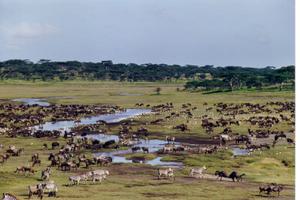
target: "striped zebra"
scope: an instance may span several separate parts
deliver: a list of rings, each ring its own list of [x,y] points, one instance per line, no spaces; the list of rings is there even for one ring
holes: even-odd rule
[[[18,200],[17,197],[14,196],[14,195],[7,193],[3,193],[3,195],[2,200]]]

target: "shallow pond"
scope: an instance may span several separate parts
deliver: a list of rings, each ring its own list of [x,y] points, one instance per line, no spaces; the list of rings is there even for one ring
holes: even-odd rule
[[[30,98],[20,98],[18,99],[14,99],[11,101],[21,102],[25,104],[26,105],[33,105],[46,106],[50,106],[50,103],[45,100],[46,99]]]
[[[45,130],[51,130],[49,131],[55,130],[59,130],[70,131],[70,129],[78,125],[85,125],[96,124],[98,120],[102,120],[107,122],[108,123],[112,123],[119,122],[126,119],[134,117],[139,115],[152,113],[150,109],[127,109],[127,110],[123,112],[119,112],[111,114],[97,115],[97,116],[81,118],[79,123],[74,121],[75,120],[71,120],[52,122],[47,122],[43,124],[36,126],[35,127],[35,128]]]
[[[233,155],[236,156],[249,155],[249,150],[245,149],[240,149],[242,148],[234,147],[236,148],[232,148]]]
[[[124,111],[111,114],[98,115],[96,116],[80,118],[80,122],[75,122],[74,120],[70,120],[53,122],[47,122],[43,124],[38,125],[34,127],[35,129],[50,130],[50,131],[57,130],[70,131],[74,127],[78,125],[88,125],[97,123],[97,121],[102,120],[108,123],[114,123],[140,115],[152,113],[150,109],[127,109]],[[166,143],[166,141],[160,140],[145,140],[141,139],[133,146],[139,146],[148,147],[150,153],[155,152],[162,148]],[[135,162],[127,159],[122,155],[126,154],[131,153],[131,150],[120,150],[122,151],[117,151],[102,153],[96,153],[101,154],[113,157],[113,163],[130,163]],[[12,101],[19,101],[25,103],[23,104],[32,105],[36,104],[42,106],[49,106],[50,104],[43,99],[25,98],[21,98],[19,99],[15,99]],[[182,166],[182,163],[172,162],[165,162],[161,161],[161,156],[154,159],[142,163],[153,165],[170,166]],[[97,139],[102,142],[105,142],[109,140],[113,140],[118,141],[119,137],[116,135],[94,134],[85,136],[89,138]]]

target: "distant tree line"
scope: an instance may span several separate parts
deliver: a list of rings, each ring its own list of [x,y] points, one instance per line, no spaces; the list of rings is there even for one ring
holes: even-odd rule
[[[7,79],[36,80],[48,81],[53,80],[57,80],[61,81],[78,79],[89,80],[103,80],[126,81],[171,81],[184,80],[188,83],[184,86],[188,89],[205,88],[203,89],[221,88],[225,88],[233,90],[244,87],[254,87],[258,88],[267,85],[289,83],[294,84],[295,74],[295,66],[288,66],[277,69],[273,67],[257,68],[242,67],[238,66],[216,67],[211,65],[201,66],[190,65],[182,66],[178,65],[156,64],[136,64],[132,63],[128,64],[115,64],[111,61],[93,62],[86,62],[70,61],[60,62],[43,59],[35,63],[28,60],[24,60],[14,59],[0,62],[0,79],[3,80]]]
[[[201,88],[205,90],[217,89],[238,90],[244,88],[250,88],[261,89],[262,87],[271,86],[277,85],[281,90],[284,86],[294,89],[295,85],[295,67],[293,66],[282,67],[278,69],[272,67],[260,68],[261,69],[251,68],[233,67],[229,67],[219,68],[215,68],[216,70],[214,74],[212,79],[206,80],[196,80],[188,81],[185,86],[186,89],[196,89]]]

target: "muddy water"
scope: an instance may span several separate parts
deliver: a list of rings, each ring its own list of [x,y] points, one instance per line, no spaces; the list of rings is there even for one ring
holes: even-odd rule
[[[44,99],[30,98],[20,98],[18,99],[14,99],[11,101],[21,102],[27,105],[35,105],[44,106],[48,106],[51,104],[49,103]]]
[[[97,123],[98,120],[102,120],[108,123],[114,123],[140,115],[152,113],[150,109],[128,109],[123,112],[119,112],[112,114],[99,115],[80,119],[80,122],[76,122],[72,120],[67,121],[49,122],[44,123],[34,127],[34,128],[38,129],[47,130],[54,131],[52,130],[70,131],[74,127],[78,125],[88,125]],[[96,156],[100,154],[110,156],[113,158],[113,163],[131,163],[135,162],[147,164],[155,166],[165,166],[180,167],[184,165],[179,162],[165,162],[161,161],[161,157],[158,157],[152,160],[145,161],[131,160],[126,159],[123,155],[126,154],[131,153],[131,150],[119,150],[121,151],[116,151],[101,153],[96,153]],[[153,153],[163,148],[166,143],[166,141],[154,139],[152,140],[145,140],[141,139],[132,147],[140,146],[148,148],[150,153]],[[42,106],[49,106],[50,104],[43,99],[23,98],[19,99],[15,99],[12,101],[19,101],[25,103],[23,104],[32,105],[36,104]],[[86,137],[96,139],[102,142],[105,142],[109,140],[113,140],[118,141],[119,137],[116,135],[93,134],[85,136]],[[178,143],[175,144],[178,145]]]
[[[245,149],[237,148],[232,148],[233,155],[236,156],[249,155],[249,150]]]
[[[180,162],[171,162],[161,161],[162,157],[157,157],[154,159],[150,160],[126,159],[125,155],[124,157],[123,155],[132,153],[132,152],[129,148],[129,150],[119,150],[110,152],[100,153],[98,153],[94,154],[97,156],[102,155],[109,156],[113,158],[113,163],[141,163],[148,164],[154,166],[179,167],[182,167],[184,163]],[[137,141],[135,145],[131,146],[134,147],[146,147],[149,149],[149,153],[154,153],[163,148],[167,143],[166,141],[162,140],[152,139],[154,140],[147,140],[140,139],[142,140]],[[101,140],[99,141],[107,141],[113,139],[117,141],[118,141],[118,137],[113,135],[110,135],[99,134],[95,135],[89,135],[85,137]],[[180,143],[175,143],[175,147],[176,146],[180,145]]]
[[[48,122],[45,123],[37,126],[35,126],[35,128],[45,130],[51,130],[49,131],[56,130],[60,130],[69,131],[74,127],[78,125],[85,125],[96,124],[98,120],[102,120],[107,122],[108,123],[113,123],[117,122],[140,115],[144,114],[148,114],[152,111],[149,109],[127,109],[127,110],[123,112],[119,112],[112,114],[97,115],[97,116],[82,118],[79,123],[78,121],[77,123],[73,120],[66,121]]]

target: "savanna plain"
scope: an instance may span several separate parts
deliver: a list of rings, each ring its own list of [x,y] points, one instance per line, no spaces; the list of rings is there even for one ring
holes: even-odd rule
[[[295,173],[295,159],[294,134],[294,126],[293,109],[285,105],[286,101],[290,106],[294,101],[294,91],[269,91],[265,90],[257,91],[241,91],[209,93],[185,91],[181,83],[120,82],[88,81],[41,82],[10,81],[0,83],[0,105],[19,105],[23,103],[11,100],[21,98],[35,98],[42,99],[54,105],[69,105],[73,104],[92,105],[115,105],[122,108],[151,109],[151,113],[136,116],[117,123],[101,125],[93,127],[93,134],[103,133],[109,135],[120,135],[122,131],[129,129],[128,134],[138,133],[141,128],[147,131],[147,140],[171,140],[158,151],[145,153],[140,150],[136,151],[129,145],[119,143],[107,148],[92,149],[82,148],[73,152],[70,161],[76,161],[83,155],[93,161],[94,153],[114,151],[117,147],[124,150],[129,149],[125,156],[129,160],[135,158],[142,160],[150,160],[160,156],[162,162],[178,162],[182,165],[171,167],[175,178],[166,176],[158,179],[158,170],[170,167],[135,162],[121,163],[113,162],[103,166],[92,163],[88,168],[81,164],[78,169],[62,170],[56,166],[51,167],[50,180],[54,181],[58,188],[56,199],[68,200],[83,199],[97,200],[134,199],[184,199],[188,200],[211,199],[294,199]],[[28,199],[28,186],[41,183],[41,171],[47,168],[51,163],[48,158],[50,154],[57,154],[62,147],[69,143],[72,138],[56,137],[39,137],[15,135],[11,133],[1,133],[0,138],[0,155],[5,155],[10,145],[23,150],[18,156],[11,156],[0,165],[0,194],[7,192],[12,194],[21,199]],[[69,181],[69,177],[92,171],[97,169],[105,169],[109,171],[109,175],[101,182],[85,181],[75,184]],[[32,166],[31,157],[36,154],[39,156],[40,164],[33,167],[36,173],[15,173],[16,169],[21,166]],[[224,171],[229,175],[233,170],[239,174],[245,174],[240,181],[225,178],[220,181],[215,171]],[[260,192],[259,188],[272,183],[280,184],[283,188],[279,196],[274,192]],[[39,110],[39,106],[33,106],[29,108],[13,110],[14,115],[19,116],[25,113],[33,114]],[[206,167],[202,177],[195,177],[190,173],[192,168],[201,168]],[[250,137],[250,133],[252,149],[247,142],[235,140],[240,136]],[[245,149],[248,153],[244,155],[234,155],[233,148]],[[179,142],[182,149],[175,151],[171,148],[173,136],[175,142]],[[274,117],[271,121],[278,121],[270,126],[263,124],[259,125],[261,121]],[[23,124],[18,121],[13,124],[4,124],[8,126],[18,126],[22,129]],[[52,149],[51,144],[57,141],[61,147]],[[282,132],[286,137],[281,137],[275,142],[275,136]],[[52,121],[51,117],[45,116],[43,122]],[[43,199],[54,199],[45,194]],[[5,115],[4,110],[0,110],[1,117]],[[220,125],[223,121],[229,121],[224,126]],[[32,199],[39,198],[34,194]],[[291,139],[288,143],[287,138]]]

